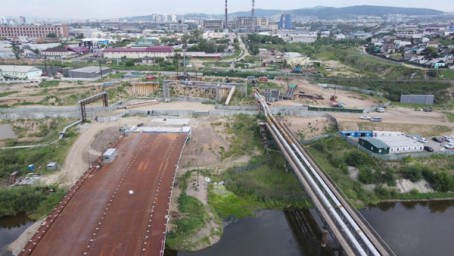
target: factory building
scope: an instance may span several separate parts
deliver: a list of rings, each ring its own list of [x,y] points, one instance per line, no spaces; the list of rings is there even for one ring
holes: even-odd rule
[[[50,34],[55,34],[59,38],[65,38],[69,37],[68,25],[63,25],[0,25],[0,37],[12,38],[21,37],[42,38],[46,38]]]
[[[360,145],[364,148],[374,153],[379,154],[389,154],[390,152],[390,147],[386,144],[380,140],[375,138],[369,137],[361,137],[359,140],[359,145]]]
[[[379,137],[363,137],[359,138],[358,144],[364,148],[374,153],[379,154],[389,154],[408,153],[421,152],[425,149],[423,144],[405,136],[381,136]]]
[[[125,58],[133,59],[149,57],[150,58],[161,57],[163,58],[172,57],[174,54],[173,48],[169,46],[153,46],[145,48],[108,48],[103,51],[103,57],[111,59],[126,57]]]
[[[222,31],[224,27],[225,23],[223,20],[204,20],[203,23],[203,27],[205,31]]]
[[[2,80],[2,78],[6,80],[10,79],[14,80],[19,79],[36,79],[40,78],[42,74],[42,70],[32,66],[26,66],[6,65],[0,65],[0,80]]]

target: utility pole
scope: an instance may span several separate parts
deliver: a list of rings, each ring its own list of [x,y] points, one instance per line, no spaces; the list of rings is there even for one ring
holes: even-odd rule
[[[99,60],[99,68],[101,77],[101,79],[103,75],[101,63],[101,60]]]
[[[197,171],[196,186],[196,191],[199,191],[199,168],[198,166]]]
[[[228,30],[228,0],[225,0],[225,20],[224,29],[227,30]]]
[[[254,19],[255,21],[255,0],[252,0],[252,5],[251,20],[251,32],[254,33],[255,33],[255,24]]]

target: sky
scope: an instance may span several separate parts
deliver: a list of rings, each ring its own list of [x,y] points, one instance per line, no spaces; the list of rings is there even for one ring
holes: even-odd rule
[[[88,19],[99,19],[157,14],[173,14],[196,13],[219,14],[224,13],[224,8],[225,0],[194,0],[190,1],[186,0],[0,0],[0,17],[15,17],[19,16],[45,18]],[[422,0],[333,0],[307,0],[303,1],[295,0],[255,0],[256,8],[286,10],[302,8],[309,8],[317,6],[342,7],[357,5],[370,5],[389,6],[406,7],[429,8],[449,12],[454,11],[454,0],[436,0],[432,1]],[[229,12],[246,11],[251,9],[252,0],[229,0]]]

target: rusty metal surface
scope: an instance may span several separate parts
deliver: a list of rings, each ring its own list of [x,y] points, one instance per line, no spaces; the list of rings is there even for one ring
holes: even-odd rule
[[[48,222],[43,225],[51,224],[44,233],[38,232],[25,248],[21,255],[148,255],[153,256],[162,255],[167,221],[166,217],[170,202],[170,198],[177,165],[187,134],[133,134],[120,142],[117,149],[118,154],[113,163],[104,165],[101,169],[94,170],[72,195],[70,199],[55,217],[52,223]]]

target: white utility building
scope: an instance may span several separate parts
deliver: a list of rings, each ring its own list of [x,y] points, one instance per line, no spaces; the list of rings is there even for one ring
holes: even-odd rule
[[[40,78],[42,74],[42,70],[32,66],[7,65],[0,65],[0,76],[2,76],[6,79],[36,79]]]
[[[377,138],[387,145],[389,146],[389,154],[398,153],[422,152],[424,149],[424,144],[423,144],[405,136],[382,136]]]
[[[106,150],[106,151],[103,155],[103,163],[110,163],[114,161],[116,156],[117,156],[117,152],[115,148],[110,148]]]

